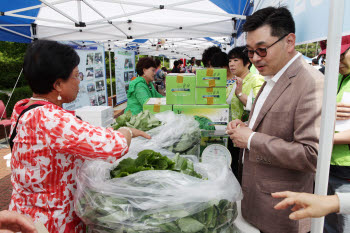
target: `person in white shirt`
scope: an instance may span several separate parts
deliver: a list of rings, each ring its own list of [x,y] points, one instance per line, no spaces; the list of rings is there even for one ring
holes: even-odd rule
[[[292,212],[288,217],[293,220],[297,220],[311,217],[316,218],[325,216],[331,213],[338,213],[343,214],[350,215],[350,193],[337,193],[334,195],[325,196],[313,194],[286,191],[282,192],[271,193],[272,197],[277,198],[285,198],[273,207],[278,210],[285,209],[293,205]]]
[[[268,7],[257,11],[246,19],[243,29],[247,33],[246,40],[246,51],[250,60],[265,79],[265,82],[257,95],[250,114],[248,125],[239,120],[234,120],[229,123],[227,131],[234,145],[244,150],[243,162],[242,187],[244,197],[242,201],[242,215],[244,219],[264,233],[286,232],[291,233],[305,233],[310,231],[311,225],[310,219],[306,219],[295,221],[289,219],[290,210],[282,210],[278,211],[273,208],[278,201],[272,197],[271,193],[287,190],[312,193],[317,160],[321,115],[323,87],[323,75],[304,61],[300,53],[295,50],[295,23],[289,10],[284,7]]]

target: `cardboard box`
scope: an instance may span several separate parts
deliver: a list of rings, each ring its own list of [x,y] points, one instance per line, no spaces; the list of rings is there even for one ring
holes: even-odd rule
[[[166,102],[166,98],[151,98],[143,105],[143,109],[144,111],[147,110],[151,112],[153,114],[170,110],[171,111],[173,110],[173,106],[171,105],[167,105]]]
[[[178,104],[195,104],[195,97],[196,99],[195,92],[196,79],[194,75],[195,74],[168,74],[166,78],[166,103],[167,105]]]
[[[196,104],[207,105],[227,104],[226,103],[226,88],[224,87],[218,87],[212,88],[206,87],[208,88],[196,88]]]
[[[80,117],[82,120],[87,122],[95,126],[105,127],[109,127],[114,121],[113,114],[113,108],[110,106],[86,106],[75,110],[75,115]]]
[[[197,116],[203,119],[203,121],[206,125],[206,129],[219,130],[226,130],[227,125],[229,121],[229,107],[226,103],[225,105],[174,105],[173,107],[173,111],[177,114],[184,114],[188,115]]]
[[[207,146],[214,144],[219,144],[224,146],[227,147],[229,137],[224,130],[204,130],[202,131],[201,132],[200,153],[200,158],[202,155],[202,153]]]
[[[206,69],[197,69],[196,72],[196,87],[226,87],[227,75],[227,70],[222,68],[210,68]]]

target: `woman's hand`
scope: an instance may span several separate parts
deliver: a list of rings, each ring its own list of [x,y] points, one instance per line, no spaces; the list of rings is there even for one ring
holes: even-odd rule
[[[293,220],[305,219],[303,218],[313,217],[315,218],[324,216],[334,212],[339,212],[339,200],[337,195],[328,196],[324,196],[307,193],[302,193],[286,191],[282,192],[271,193],[272,197],[277,198],[286,198],[273,207],[278,210],[286,209],[290,206],[294,207],[290,210],[294,211],[288,217]]]
[[[239,77],[236,77],[236,85],[235,94],[237,95],[241,93],[242,93],[242,87],[243,79]]]
[[[33,233],[37,233],[37,231],[32,220],[28,217],[20,214],[16,212],[10,211],[5,210],[0,212],[0,232],[3,228],[3,230],[8,230],[12,232]]]
[[[350,104],[344,103],[337,103],[337,109],[336,116],[336,120],[346,120],[350,119]]]
[[[151,139],[151,136],[143,131],[133,128],[130,128],[131,132],[132,130],[133,138],[138,137],[140,136],[145,138],[147,139]]]

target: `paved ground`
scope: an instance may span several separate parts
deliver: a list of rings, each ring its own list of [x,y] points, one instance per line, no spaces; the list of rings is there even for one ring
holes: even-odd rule
[[[11,170],[6,165],[6,160],[2,158],[9,153],[10,153],[10,149],[8,145],[7,144],[6,140],[0,140],[0,195],[0,210],[3,210],[8,209],[8,204],[9,206],[12,190],[12,186],[10,178],[11,178]]]

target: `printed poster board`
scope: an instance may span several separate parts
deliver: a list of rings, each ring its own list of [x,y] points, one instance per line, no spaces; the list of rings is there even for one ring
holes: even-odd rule
[[[115,67],[116,86],[117,104],[118,104],[122,103],[126,101],[127,101],[127,96],[125,88],[125,86],[129,84],[131,80],[132,77],[136,76],[135,71],[135,52],[133,51],[128,51],[123,49],[117,48],[116,47],[114,51]]]
[[[76,44],[67,42],[67,44],[74,48],[78,54],[80,58],[80,64],[78,65],[80,82],[78,95],[75,101],[71,102],[72,103],[63,104],[63,108],[69,110],[74,110],[81,107],[86,106],[107,106],[108,102],[107,86],[106,79],[105,56],[104,47],[96,44],[89,46],[86,42],[84,46],[80,46]]]

